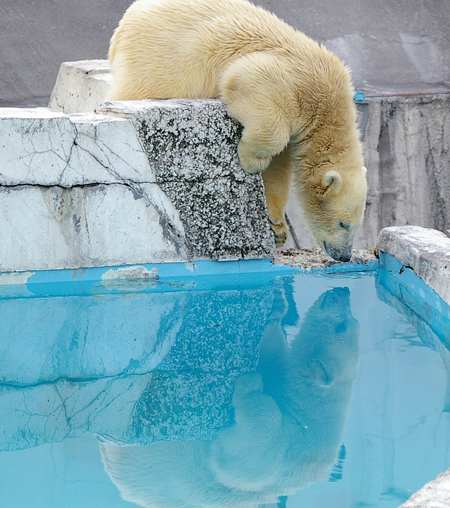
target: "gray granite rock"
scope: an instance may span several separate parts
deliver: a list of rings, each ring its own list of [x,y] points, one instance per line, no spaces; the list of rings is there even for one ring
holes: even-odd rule
[[[97,111],[109,115],[115,115],[133,121],[157,183],[174,204],[180,216],[185,231],[188,255],[192,259],[228,259],[272,257],[274,253],[273,234],[269,227],[262,180],[260,175],[252,175],[244,171],[240,165],[237,153],[242,127],[227,114],[226,106],[219,100],[174,100],[158,101],[149,100],[106,103]]]

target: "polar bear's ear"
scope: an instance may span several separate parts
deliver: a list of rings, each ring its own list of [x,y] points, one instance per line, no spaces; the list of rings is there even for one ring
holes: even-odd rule
[[[367,168],[364,166],[362,166],[363,175],[365,176],[367,173]]]
[[[329,170],[321,174],[313,175],[310,181],[310,189],[317,197],[322,198],[326,197],[331,191],[338,189],[341,183],[341,178],[339,174],[336,170]]]
[[[335,189],[339,186],[341,182],[341,178],[337,171],[333,170],[328,170],[324,175],[322,179],[322,184],[325,189],[326,193],[333,189]]]

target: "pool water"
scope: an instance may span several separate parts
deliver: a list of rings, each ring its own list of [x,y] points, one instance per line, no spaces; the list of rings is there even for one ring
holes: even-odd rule
[[[446,337],[437,337],[434,322],[423,321],[384,287],[378,271],[356,274],[310,273],[246,277],[237,283],[229,278],[185,281],[166,285],[156,282],[110,287],[89,296],[34,297],[23,290],[21,297],[0,299],[0,507],[5,508],[129,508],[139,506],[181,508],[252,507],[325,508],[399,507],[412,493],[450,467],[450,352]],[[450,318],[448,307],[442,307],[442,316]]]

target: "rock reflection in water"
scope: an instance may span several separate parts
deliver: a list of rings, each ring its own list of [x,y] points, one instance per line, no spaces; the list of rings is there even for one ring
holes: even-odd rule
[[[235,381],[241,374],[256,370],[260,343],[274,297],[273,284],[256,285],[236,288],[230,284],[218,288],[204,284],[204,289],[193,290],[181,284],[169,291],[141,293],[113,293],[89,296],[0,299],[0,451],[14,451],[56,442],[88,433],[96,434],[116,443],[148,445],[163,440],[210,440],[216,437],[218,430],[230,421],[231,403]]]
[[[160,442],[146,446],[120,446],[102,442],[100,448],[105,468],[124,499],[144,507],[159,508],[186,508],[217,507],[252,508],[262,504],[277,502],[279,498],[328,477],[332,466],[337,460],[359,355],[359,325],[352,315],[350,307],[350,291],[346,288],[336,288],[323,293],[306,313],[293,340],[288,345],[281,321],[289,311],[285,288],[280,288],[262,338],[259,362],[256,371],[241,375],[236,381],[232,403],[234,414],[233,421],[220,429],[213,440],[170,441]]]

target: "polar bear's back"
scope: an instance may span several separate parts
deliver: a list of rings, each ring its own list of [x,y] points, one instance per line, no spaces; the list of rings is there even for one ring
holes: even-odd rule
[[[109,55],[114,81],[108,100],[135,100],[147,98],[165,99],[170,98],[217,98],[219,94],[219,80],[225,66],[231,61],[242,55],[252,52],[274,50],[283,53],[290,50],[307,54],[320,47],[305,35],[298,32],[271,13],[244,0],[138,0],[129,7],[112,38]],[[305,45],[310,50],[305,52]]]

